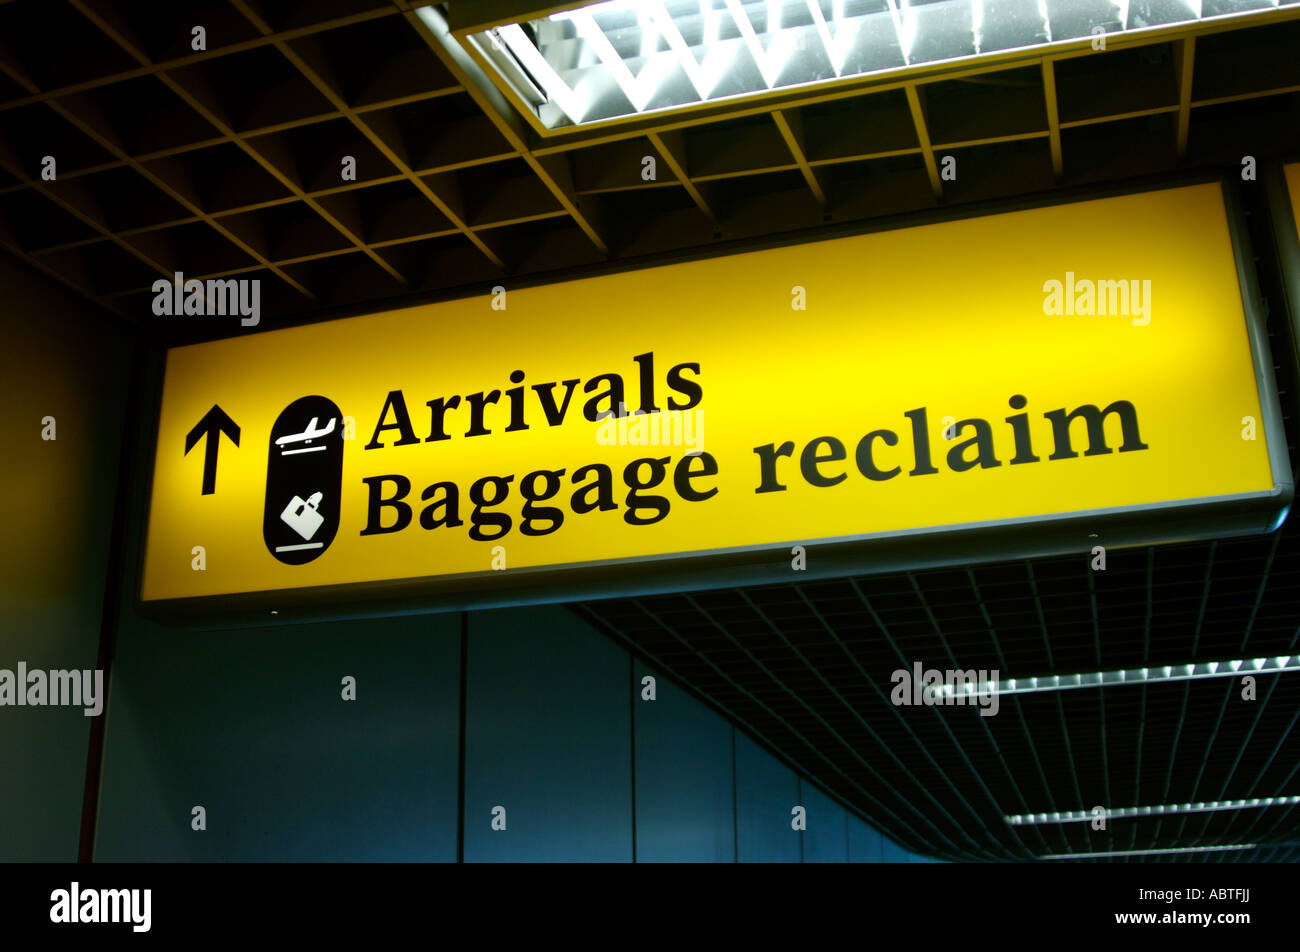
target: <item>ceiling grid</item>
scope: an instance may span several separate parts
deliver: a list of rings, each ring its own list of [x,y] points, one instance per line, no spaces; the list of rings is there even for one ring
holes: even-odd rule
[[[202,278],[264,277],[263,310],[287,322],[326,309],[477,289],[508,279],[891,215],[1133,174],[1224,162],[1225,137],[1292,141],[1300,108],[1300,8],[1279,8],[1266,26],[1197,23],[1186,37],[1130,37],[1102,55],[1076,50],[792,92],[756,106],[751,100],[542,138],[514,113],[467,56],[448,47],[419,15],[422,5],[388,0],[342,0],[324,5],[277,0],[224,0],[159,14],[112,0],[11,0],[0,9],[0,245],[135,323],[151,322],[152,281],[177,269]],[[190,30],[205,24],[209,49],[190,49]],[[957,161],[957,180],[943,181],[938,164],[947,155]],[[40,178],[46,154],[58,160],[56,182]],[[641,175],[646,155],[664,166],[652,180]],[[341,177],[343,157],[356,158],[356,182]]]

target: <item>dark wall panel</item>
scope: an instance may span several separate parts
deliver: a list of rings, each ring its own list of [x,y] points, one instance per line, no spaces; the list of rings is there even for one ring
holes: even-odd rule
[[[912,854],[906,849],[890,840],[886,837],[882,837],[882,861],[891,863],[900,862],[910,862]]]
[[[799,862],[801,858],[800,834],[792,829],[793,809],[799,802],[799,782],[796,775],[746,736],[736,732],[736,760],[738,857],[740,862]]]
[[[630,861],[632,857],[632,784],[629,661],[627,654],[560,606],[475,612],[469,618],[465,787],[465,860],[470,861]],[[506,829],[492,830],[493,807],[505,807]]]
[[[0,415],[0,437],[4,465],[0,467],[0,497],[6,502],[0,537],[0,668],[16,672],[19,661],[34,669],[88,670],[96,667],[114,505],[116,497],[127,376],[130,366],[129,343],[116,319],[0,251],[0,378],[3,382],[4,408]],[[77,857],[88,742],[92,720],[79,707],[0,707],[0,861],[74,861]],[[42,417],[54,416],[56,440],[42,440]]]
[[[881,862],[883,858],[883,838],[879,832],[851,814],[848,818],[848,849],[850,862]]]
[[[821,862],[842,863],[848,861],[848,817],[845,808],[808,783],[801,780],[801,801],[807,812],[806,820],[807,828],[803,835],[803,862]]]
[[[731,862],[735,860],[733,750],[732,726],[648,665],[634,664],[632,690],[636,699],[635,713],[637,861],[642,862]],[[656,700],[643,700],[643,677],[656,677]]]
[[[460,615],[452,614],[212,631],[190,631],[126,619],[120,636],[111,692],[96,860],[102,861],[172,860],[201,861],[456,860]],[[199,804],[207,810],[207,831],[191,829],[191,808]],[[356,700],[342,699],[344,676],[356,678]]]

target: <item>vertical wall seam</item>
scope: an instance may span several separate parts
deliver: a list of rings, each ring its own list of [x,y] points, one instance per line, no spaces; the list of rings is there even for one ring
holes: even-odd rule
[[[634,865],[637,861],[637,782],[636,759],[636,707],[638,692],[636,686],[635,657],[628,651],[628,685],[630,689],[629,702],[630,759],[631,799],[631,860]]]
[[[461,612],[459,663],[458,750],[457,784],[458,788],[457,843],[456,862],[465,863],[466,786],[467,693],[469,612]]]
[[[736,726],[731,722],[731,767],[733,798],[733,862],[739,863],[738,805],[738,780],[736,750]]]

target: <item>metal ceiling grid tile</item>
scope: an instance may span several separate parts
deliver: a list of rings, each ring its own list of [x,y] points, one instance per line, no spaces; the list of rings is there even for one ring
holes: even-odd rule
[[[954,201],[973,202],[1047,191],[1056,185],[1051,160],[1050,143],[1044,131],[1029,138],[963,147],[936,147],[943,157],[952,156],[955,179],[944,182],[944,195]]]
[[[36,190],[24,189],[0,194],[0,219],[5,222],[14,247],[29,255],[38,255],[43,251],[89,240],[103,240],[99,231]]]
[[[1048,120],[1042,70],[1037,66],[999,70],[986,75],[931,83],[921,87],[926,123],[935,148],[952,148],[962,144],[1036,133],[1048,133]]]
[[[277,32],[286,32],[294,29],[354,18],[360,22],[374,15],[391,15],[395,10],[393,5],[383,0],[234,0],[234,6],[241,10],[251,11],[266,22]]]
[[[157,278],[162,269],[149,263],[143,253],[132,254],[113,241],[104,240],[45,254],[41,259],[60,272],[72,275],[98,297],[108,298],[117,293],[146,284]]]
[[[204,46],[210,51],[218,51],[256,40],[257,33],[233,5],[223,0],[210,0],[179,4],[122,4],[99,0],[83,0],[81,8],[109,23],[121,34],[130,38],[133,43],[151,62],[161,63],[188,57],[196,52],[194,28],[200,25],[203,29]]]
[[[537,220],[514,223],[504,222],[481,226],[476,231],[479,237],[496,248],[511,274],[533,274],[560,268],[574,268],[599,264],[605,258],[591,243],[587,236],[567,215],[553,210],[539,215]],[[538,199],[549,203],[549,197],[542,199],[542,191],[536,191]],[[529,190],[537,188],[535,180],[531,180]]]
[[[455,234],[459,230],[407,180],[399,178],[381,184],[346,190],[317,197],[322,206],[338,219],[347,223],[369,245],[382,247],[385,243]]]
[[[1174,43],[1163,43],[1124,49],[1101,51],[1101,55],[1084,54],[1055,62],[1055,75],[1061,126],[1166,108],[1175,110],[1179,104],[1179,91],[1174,64]]]
[[[394,101],[445,95],[461,89],[455,78],[399,16],[386,16],[318,32],[288,41],[289,46],[314,68],[323,70],[332,86],[352,109],[360,109]]]
[[[202,212],[211,215],[237,212],[273,202],[290,200],[294,197],[288,187],[232,142],[141,162],[142,167],[181,195]]]
[[[1063,128],[1061,135],[1066,183],[1079,185],[1113,178],[1122,167],[1127,175],[1144,175],[1174,168],[1176,160],[1175,119],[1167,112]]]
[[[46,103],[34,103],[5,111],[0,126],[0,141],[4,144],[2,165],[12,175],[28,186],[40,179],[46,155],[55,156],[56,172],[67,173],[102,166],[113,161],[113,154]]]
[[[1242,155],[1261,154],[1274,147],[1288,154],[1300,150],[1300,92],[1289,92],[1242,101],[1233,101],[1204,105],[1194,105],[1188,148],[1188,157],[1200,163],[1230,166],[1240,164]]]
[[[365,300],[374,295],[393,295],[401,292],[404,288],[389,271],[379,266],[365,253],[350,249],[340,253],[283,263],[283,269],[295,280],[312,291],[318,298],[344,305]]]
[[[303,192],[309,193],[336,188],[349,182],[369,184],[377,180],[389,179],[398,174],[398,169],[347,119],[336,118],[259,136],[250,140],[251,147],[268,160]]]
[[[260,269],[263,265],[257,258],[230,241],[221,233],[202,221],[193,221],[161,230],[152,230],[126,236],[127,241],[174,271],[185,273],[188,278],[205,279],[237,274]],[[151,293],[152,279],[131,290],[143,293]],[[198,266],[208,270],[184,270]]]
[[[317,89],[273,46],[262,46],[167,71],[166,75],[185,90],[209,112],[237,133],[247,133],[261,128],[331,116],[337,111],[325,96]]]
[[[4,58],[8,66],[7,72],[30,89],[48,89],[110,76],[129,70],[137,64],[70,3],[39,0],[18,0],[0,7],[0,37],[6,37]],[[69,50],[76,50],[76,56],[69,55]]]
[[[815,165],[849,161],[919,149],[915,126],[910,115],[906,97],[902,90],[889,90],[865,97],[843,98],[801,107],[797,111],[802,123],[805,151],[810,162]]]
[[[110,140],[121,152],[133,157],[186,148],[212,141],[217,134],[210,124],[197,114],[174,92],[155,76],[145,75],[119,82],[102,85],[60,97],[58,103],[97,134]]]
[[[1258,27],[1207,35],[1198,38],[1192,88],[1193,101],[1199,103],[1219,101],[1232,97],[1254,94],[1263,89],[1282,89],[1300,86],[1300,62],[1294,54],[1300,42],[1300,21],[1293,20],[1276,24],[1271,28]]]

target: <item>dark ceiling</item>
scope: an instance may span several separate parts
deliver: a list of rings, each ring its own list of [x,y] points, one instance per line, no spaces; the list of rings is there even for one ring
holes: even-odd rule
[[[169,337],[231,333],[228,324],[208,319],[180,326],[151,314],[152,282],[170,276],[261,278],[264,328],[348,307],[482,288],[498,280],[716,245],[742,239],[1190,166],[1239,163],[1243,151],[1261,157],[1300,146],[1300,7],[1273,10],[1268,25],[1229,31],[1225,22],[1195,25],[1186,35],[1117,37],[1103,54],[1077,50],[901,79],[871,80],[540,139],[463,56],[454,55],[405,0],[241,0],[167,4],[101,0],[0,0],[0,245],[119,314]],[[942,181],[936,169],[944,154],[957,158],[958,181]],[[206,29],[206,51],[190,49],[195,24]],[[343,156],[356,159],[356,181],[341,179]],[[644,156],[656,157],[656,180],[642,180]],[[40,177],[46,155],[56,158],[57,180]]]
[[[1300,535],[1292,523],[1265,539],[1112,551],[1105,572],[1092,572],[1087,552],[1065,558],[792,585],[586,603],[580,612],[696,691],[912,850],[947,859],[1022,860],[1048,855],[1255,843],[1256,850],[1175,855],[1183,860],[1300,860],[1300,816],[1293,805],[1110,821],[1103,833],[1082,822],[1010,826],[1005,815],[1300,795],[1300,678],[1287,674],[1260,677],[1257,702],[1242,701],[1240,677],[1004,696],[996,716],[982,717],[971,707],[899,707],[889,702],[892,671],[901,668],[997,669],[1002,679],[1296,654],[1300,649]]]
[[[168,342],[186,334],[151,313],[152,281],[170,276],[261,278],[265,329],[363,305],[378,310],[400,302],[544,274],[969,202],[1196,167],[1238,168],[1242,156],[1277,157],[1300,150],[1300,6],[1277,9],[1273,23],[1239,30],[1204,24],[1176,37],[1133,38],[1102,54],[1068,53],[889,82],[873,82],[542,139],[433,35],[405,0],[261,0],[159,5],[112,0],[0,1],[0,246]],[[949,570],[588,603],[577,610],[704,697],[793,764],[911,849],[948,859],[1022,859],[1053,854],[1257,843],[1252,851],[1174,854],[1175,860],[1300,860],[1300,815],[1290,806],[1111,822],[1103,833],[1083,823],[1009,827],[1003,815],[1300,794],[1300,677],[1261,676],[1257,702],[1242,702],[1236,677],[1007,696],[998,717],[980,717],[969,707],[898,708],[887,701],[897,667],[997,668],[1004,679],[1300,653],[1300,532],[1292,522],[1270,537],[1112,551],[1106,572],[1091,571],[1088,555]],[[1295,383],[1275,286],[1266,278],[1283,406],[1291,411]],[[958,181],[939,180],[937,158],[957,156]],[[205,26],[208,50],[190,49],[192,25]],[[340,180],[342,156],[356,157],[356,182]],[[645,155],[657,157],[658,180],[641,179]],[[239,326],[207,324],[202,335],[240,333]],[[45,155],[56,157],[57,179],[41,179]],[[1294,462],[1294,413],[1286,414]]]

